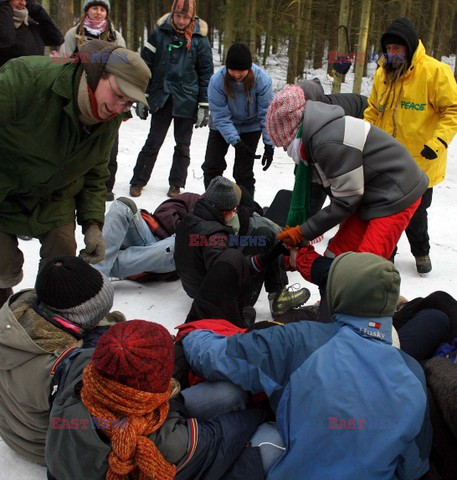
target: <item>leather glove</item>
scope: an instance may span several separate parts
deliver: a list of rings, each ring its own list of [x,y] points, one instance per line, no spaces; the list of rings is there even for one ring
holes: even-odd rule
[[[420,154],[423,157],[429,160],[433,160],[437,158],[448,146],[446,142],[439,137],[437,137],[432,139],[424,145],[424,147]]]
[[[148,118],[149,110],[148,106],[145,105],[145,104],[138,102],[135,107],[135,112],[138,117],[143,120],[145,120]]]
[[[251,258],[251,263],[256,271],[260,271],[264,268],[270,265],[280,254],[289,255],[289,251],[283,243],[282,241],[277,241],[270,249],[263,253],[256,255]]]
[[[274,154],[274,150],[273,146],[266,144],[265,145],[264,153],[263,155],[261,163],[263,167],[263,171],[269,170],[268,169],[272,163]]]
[[[236,153],[242,155],[251,159],[260,159],[261,157],[260,155],[256,155],[242,140],[238,140],[240,141],[234,145],[234,147],[236,151]]]
[[[305,240],[302,233],[299,225],[294,227],[290,227],[286,226],[284,230],[279,234],[278,233],[277,238],[287,245],[292,247],[305,246],[309,245],[309,241]]]
[[[101,230],[97,224],[90,224],[85,233],[84,238],[85,248],[80,251],[80,254],[84,260],[90,264],[94,264],[98,263],[104,259],[105,253],[105,242]]]
[[[208,103],[199,103],[198,105],[197,118],[195,126],[195,128],[205,127],[208,126],[209,118],[209,107]]]

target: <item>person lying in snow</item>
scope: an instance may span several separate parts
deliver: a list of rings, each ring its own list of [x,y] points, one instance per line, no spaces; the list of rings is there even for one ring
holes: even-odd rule
[[[106,215],[103,230],[103,235],[106,245],[105,258],[95,266],[99,271],[110,277],[126,278],[139,276],[146,279],[152,277],[156,274],[163,274],[175,271],[174,253],[176,228],[181,218],[193,208],[200,195],[192,193],[184,193],[161,203],[152,215],[145,210],[139,210],[134,201],[129,198],[121,197],[114,201]]]

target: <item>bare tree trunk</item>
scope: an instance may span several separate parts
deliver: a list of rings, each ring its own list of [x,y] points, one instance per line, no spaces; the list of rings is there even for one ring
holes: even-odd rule
[[[337,54],[339,55],[343,54],[346,55],[348,54],[346,31],[344,27],[349,28],[348,22],[349,16],[350,4],[350,0],[341,0],[340,5],[339,19],[338,28],[338,35]],[[341,90],[341,84],[344,80],[344,76],[334,71],[334,78],[332,88],[332,93],[339,93]]]
[[[257,63],[256,56],[257,58],[256,39],[256,0],[249,0],[251,1],[246,3],[249,7],[249,41],[248,45],[250,50],[253,57],[254,62]]]
[[[439,5],[439,0],[433,0],[431,4],[431,10],[428,21],[429,28],[424,40],[425,46],[429,54],[432,55],[433,49],[433,45],[435,32],[435,28],[437,17]]]
[[[298,50],[297,73],[299,78],[303,78],[303,74],[305,67],[305,63],[306,59],[310,58],[311,44],[311,35],[312,27],[311,20],[312,6],[313,0],[304,0],[301,13],[301,24],[299,42]]]
[[[63,34],[64,34],[73,26],[74,16],[74,7],[72,1],[64,0],[55,0],[50,4],[51,10],[46,9],[51,15],[53,19]]]
[[[224,46],[222,56],[223,63],[225,63],[226,54],[230,46],[233,42],[234,24],[233,26],[234,19],[232,14],[233,8],[233,0],[226,0],[224,14],[224,43],[223,41]]]
[[[400,8],[399,17],[410,17],[411,12],[412,0],[400,0]]]
[[[263,54],[262,64],[265,68],[266,64],[267,58],[270,54],[272,35],[273,13],[274,6],[275,0],[269,0],[268,4],[268,8],[266,14],[266,21],[265,42]]]
[[[371,0],[365,0],[362,3],[362,10],[361,14],[360,27],[357,51],[357,56],[355,60],[355,74],[353,88],[353,93],[357,93],[360,94],[361,90],[362,80],[366,58],[367,43],[369,22],[370,22]]]
[[[297,72],[298,50],[300,34],[300,15],[302,4],[302,0],[296,0],[294,7],[294,26],[292,31],[289,36],[289,42],[288,55],[289,59],[287,73],[287,83],[293,84],[295,81],[297,76]]]

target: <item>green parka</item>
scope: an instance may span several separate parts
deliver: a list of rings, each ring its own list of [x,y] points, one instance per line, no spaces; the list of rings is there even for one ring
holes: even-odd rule
[[[73,223],[76,217],[79,224],[92,220],[103,223],[105,207],[105,183],[109,176],[108,167],[109,152],[123,117],[119,116],[112,121],[100,123],[91,128],[90,135],[83,129],[78,118],[79,113],[76,97],[83,66],[78,63],[58,63],[47,57],[30,56],[16,59],[9,62],[0,69],[0,232],[38,236],[57,227]]]

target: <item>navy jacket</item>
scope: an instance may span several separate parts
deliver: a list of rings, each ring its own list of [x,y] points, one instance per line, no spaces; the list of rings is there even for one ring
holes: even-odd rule
[[[213,64],[211,47],[207,35],[208,28],[207,23],[197,17],[191,43],[191,48],[187,49],[184,37],[178,36],[169,21],[170,15],[168,14],[160,18],[153,33],[149,36],[148,41],[142,51],[142,57],[150,68],[152,76],[147,90],[149,105],[152,112],[163,107],[171,95],[173,103],[173,116],[193,119],[196,115],[198,103],[208,101],[207,90],[210,78],[213,73]]]

